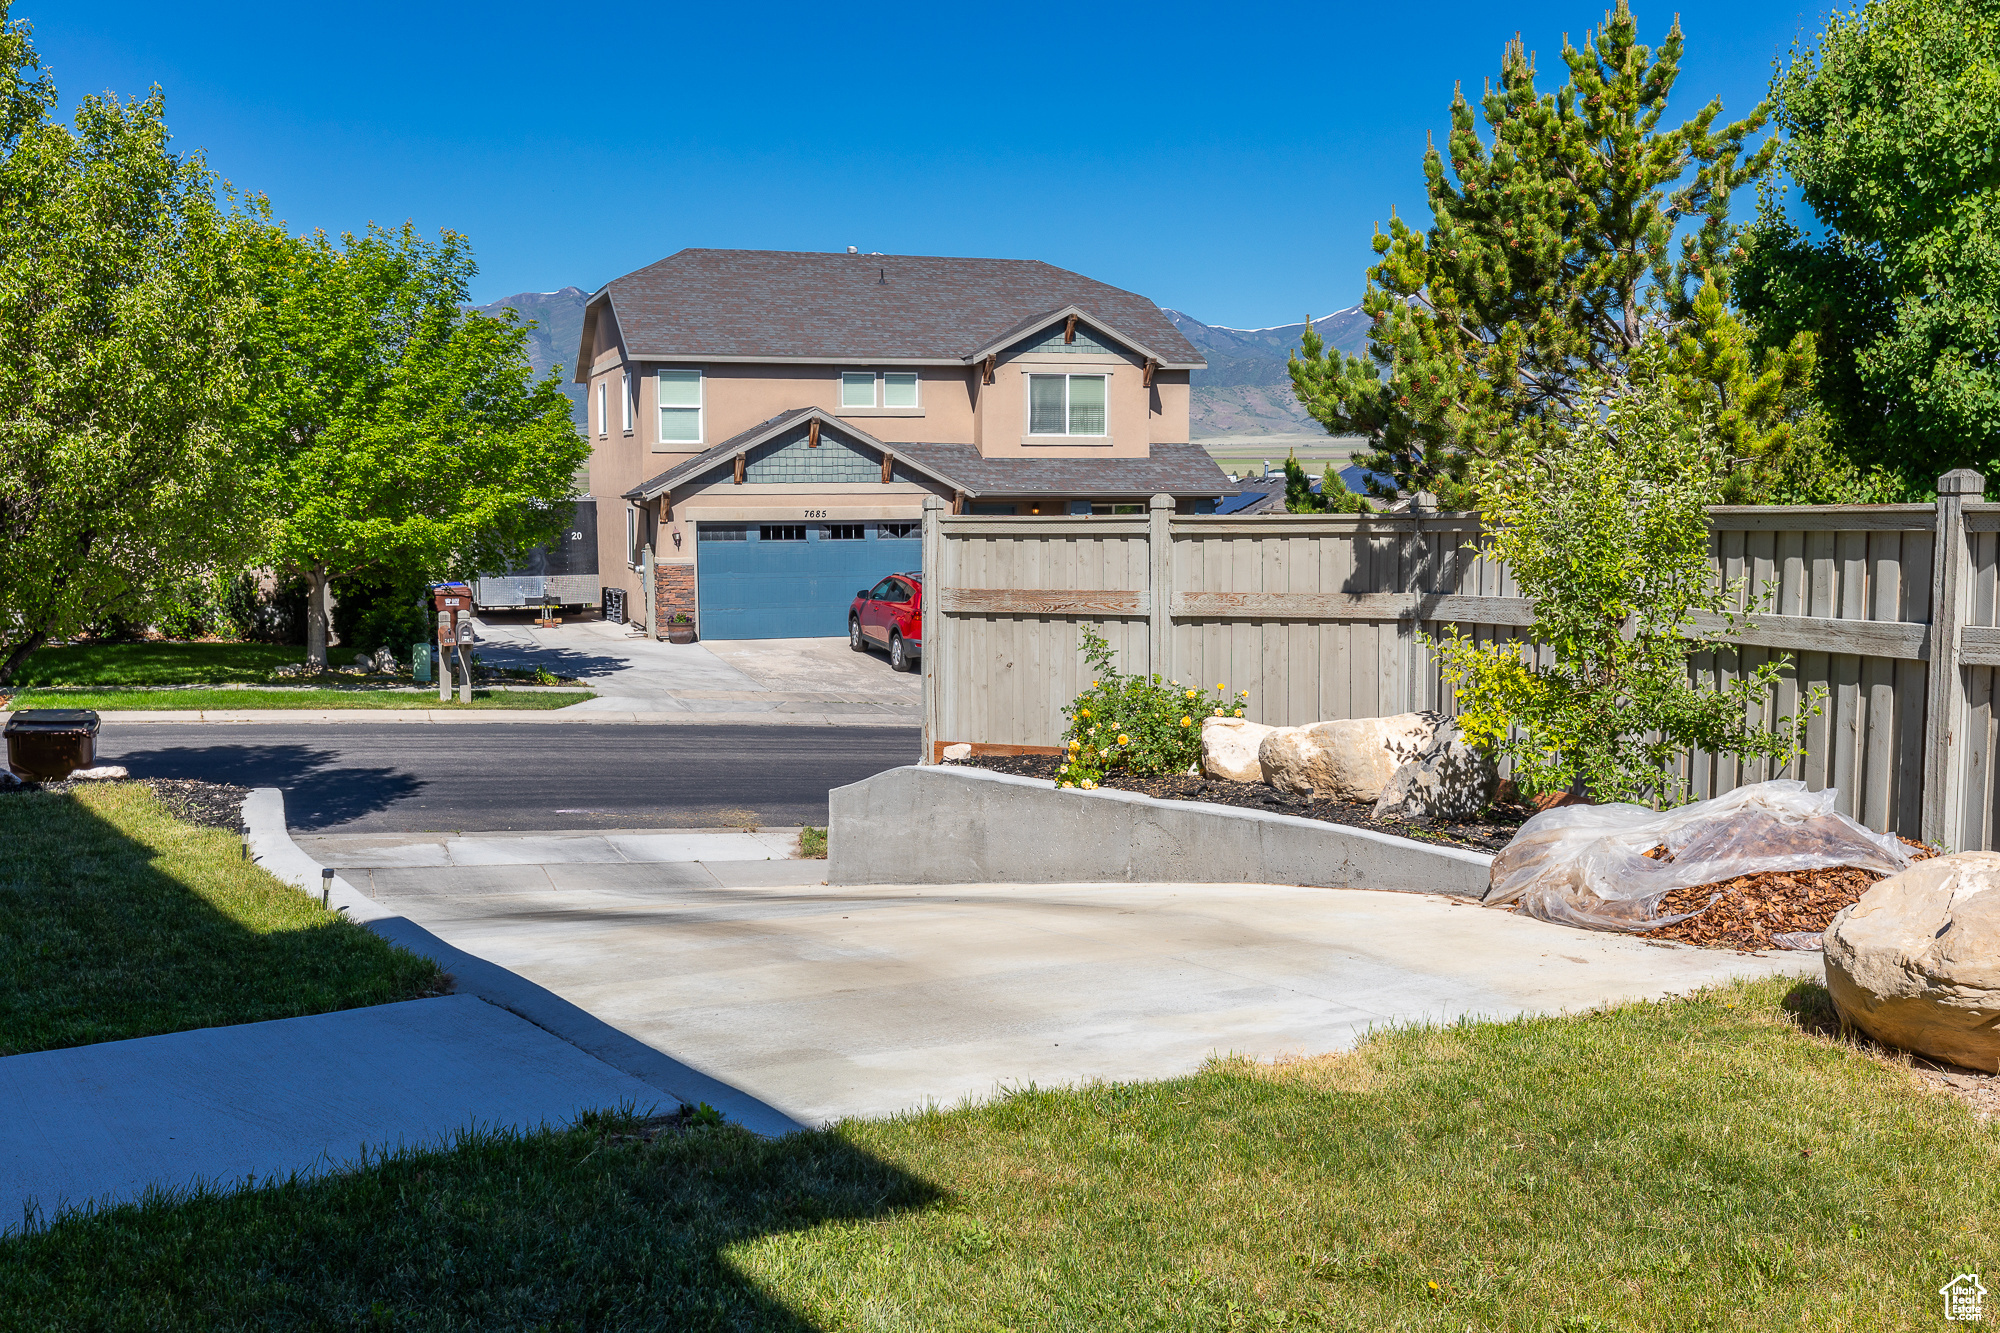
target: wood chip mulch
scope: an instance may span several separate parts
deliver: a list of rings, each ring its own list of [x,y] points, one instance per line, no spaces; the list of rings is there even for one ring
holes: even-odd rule
[[[1887,876],[1850,866],[1823,869],[1763,872],[1675,890],[1659,901],[1654,913],[1663,916],[1700,912],[1685,921],[1642,933],[1646,938],[1678,941],[1702,947],[1755,951],[1779,948],[1772,937],[1779,934],[1825,931],[1836,913],[1857,901],[1870,886]],[[1916,861],[1937,855],[1934,849],[1903,839]],[[1656,848],[1645,854],[1659,859],[1665,848]]]
[[[1372,803],[1351,803],[1291,796],[1266,786],[1183,775],[1142,776],[1114,770],[1106,775],[1102,786],[1165,799],[1200,801],[1291,815],[1484,852],[1496,852],[1506,845],[1533,811],[1519,804],[1497,805],[1489,811],[1487,820],[1459,821],[1375,821]],[[957,764],[1053,781],[1060,758],[1044,755],[1008,756],[976,755]]]
[[[164,807],[176,818],[190,824],[242,832],[241,806],[251,790],[244,787],[187,779],[136,779],[138,783],[151,789]],[[0,796],[10,793],[41,792],[60,794],[87,787],[107,785],[126,785],[115,780],[109,782],[63,780],[58,782],[9,784],[0,785]]]

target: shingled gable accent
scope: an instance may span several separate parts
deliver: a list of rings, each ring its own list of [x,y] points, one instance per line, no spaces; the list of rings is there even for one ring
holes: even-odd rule
[[[574,380],[587,383],[595,356],[596,311],[611,311],[631,360],[839,364],[969,365],[1049,318],[1064,318],[1070,310],[1167,368],[1198,369],[1207,363],[1158,307],[1144,297],[1038,261],[922,256],[688,249],[610,282],[589,299]]]
[[[1131,350],[1142,358],[1152,359],[1165,369],[1190,369],[1205,366],[1205,361],[1192,366],[1173,360],[1079,306],[1071,305],[1029,318],[1000,334],[965,359],[967,364],[975,364],[990,355],[996,355],[1038,332],[1064,326],[1070,317],[1075,316],[1079,327],[1086,327]]]
[[[730,438],[648,480],[623,495],[628,500],[651,501],[680,483],[693,479],[780,436],[809,418],[821,422],[822,430],[882,455],[894,454],[896,463],[954,489],[965,489],[958,481],[932,467],[904,456],[904,445],[890,445],[816,406],[789,410]]]

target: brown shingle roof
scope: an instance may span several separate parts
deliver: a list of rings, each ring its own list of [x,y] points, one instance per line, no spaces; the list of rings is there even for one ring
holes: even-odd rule
[[[687,249],[609,283],[591,302],[609,300],[630,354],[637,359],[715,358],[963,362],[1012,329],[1028,330],[1035,319],[1074,306],[1172,366],[1201,367],[1206,361],[1149,299],[1042,262],[1023,260],[742,250]],[[577,377],[587,374],[593,322],[587,319]]]
[[[1113,457],[1049,458],[1029,456],[982,457],[974,446],[959,444],[903,443],[890,446],[898,457],[953,480],[971,496],[1023,496],[1047,494],[1081,497],[1145,499],[1156,493],[1202,498],[1235,495],[1239,489],[1202,447],[1190,444],[1152,444],[1147,458]]]

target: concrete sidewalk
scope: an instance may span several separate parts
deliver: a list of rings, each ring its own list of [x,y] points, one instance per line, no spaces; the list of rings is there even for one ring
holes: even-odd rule
[[[598,707],[602,699],[559,709],[541,710],[468,709],[461,711],[414,709],[276,710],[103,710],[106,720],[141,723],[277,724],[310,725],[346,723],[457,724],[499,723],[518,724],[682,725],[821,726],[832,728],[905,727],[921,721],[920,708],[914,718],[878,710],[836,714],[799,711],[722,712],[712,713],[654,711],[628,712]]]
[[[530,1130],[567,1124],[585,1109],[625,1107],[673,1109],[675,1099],[505,1010],[466,994],[299,1018],[200,1030],[6,1057],[0,1068],[0,1234],[50,1221],[63,1207],[136,1201],[150,1189],[181,1190],[201,1183],[226,1188],[259,1178],[318,1174],[396,1148],[447,1145],[466,1128]]]

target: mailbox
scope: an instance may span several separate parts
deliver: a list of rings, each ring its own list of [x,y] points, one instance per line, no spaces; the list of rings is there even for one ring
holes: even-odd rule
[[[447,610],[440,610],[437,616],[437,636],[440,642],[448,644],[454,641],[454,613]]]
[[[474,634],[472,622],[468,619],[459,622],[456,629],[456,642],[462,646],[469,646],[474,644]]]
[[[433,586],[435,605],[440,612],[451,612],[459,614],[469,613],[472,608],[472,590],[469,584],[462,583],[446,583]]]

